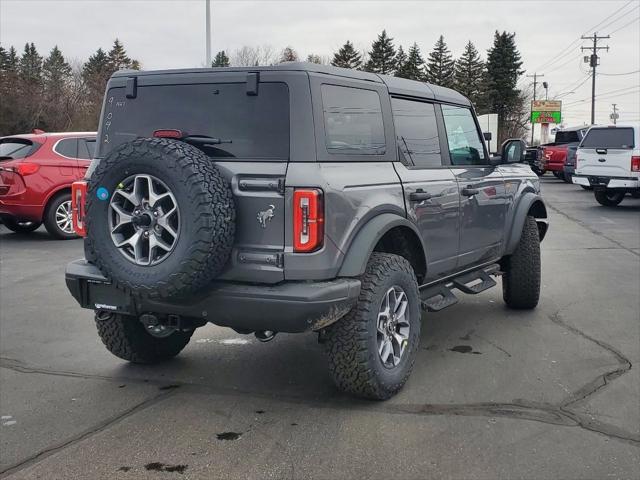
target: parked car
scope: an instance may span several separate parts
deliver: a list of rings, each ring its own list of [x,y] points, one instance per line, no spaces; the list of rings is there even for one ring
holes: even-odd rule
[[[567,128],[557,131],[554,142],[542,145],[540,147],[542,151],[542,169],[545,171],[551,171],[556,178],[563,180],[568,183],[571,183],[570,175],[565,173],[565,165],[568,153],[570,147],[577,147],[589,127],[582,126],[578,127]]]
[[[76,180],[83,178],[88,167],[95,147],[95,132],[46,133],[36,129],[32,134],[15,135],[0,138],[0,216],[5,226],[14,232],[25,233],[35,231],[43,222],[49,234],[60,239],[77,238],[73,230],[71,214],[71,184]]]
[[[210,322],[267,341],[278,332],[317,332],[326,349],[331,376],[341,389],[366,398],[385,399],[400,391],[410,372],[419,348],[422,310],[438,311],[457,302],[454,290],[475,294],[497,285],[491,275],[502,274],[503,300],[513,309],[532,309],[537,305],[540,291],[540,240],[546,235],[547,217],[538,178],[524,162],[525,143],[520,139],[505,142],[501,157],[489,157],[471,102],[454,90],[389,76],[306,63],[289,63],[265,67],[115,73],[108,82],[96,155],[85,181],[74,183],[74,222],[85,238],[85,258],[67,265],[66,285],[82,307],[94,310],[98,334],[114,355],[132,362],[154,363],[177,355],[188,343],[195,328]]]
[[[582,186],[593,188],[596,200],[603,206],[617,206],[624,198],[627,193],[635,197],[640,197],[640,123],[624,124],[591,127],[588,131],[577,151],[577,164],[576,171],[573,177],[573,182]]]

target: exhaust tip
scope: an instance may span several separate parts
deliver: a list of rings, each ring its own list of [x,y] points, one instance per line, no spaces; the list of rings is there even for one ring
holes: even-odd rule
[[[267,330],[263,331],[256,331],[255,333],[255,337],[261,342],[265,343],[271,341],[276,335],[278,333],[273,331]]]

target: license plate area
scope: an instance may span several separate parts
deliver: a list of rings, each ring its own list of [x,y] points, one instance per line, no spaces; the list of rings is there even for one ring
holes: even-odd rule
[[[590,185],[594,186],[598,186],[600,185],[604,186],[608,185],[610,179],[607,177],[595,177],[591,176],[593,177],[589,177],[589,181]]]
[[[88,281],[82,281],[81,286],[83,303],[83,307],[96,310],[108,311],[117,313],[128,314],[135,314],[135,307],[130,296],[117,289],[111,284]]]

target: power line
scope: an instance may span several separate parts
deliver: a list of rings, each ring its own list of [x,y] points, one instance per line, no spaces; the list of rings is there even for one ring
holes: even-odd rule
[[[627,72],[623,73],[598,73],[599,76],[620,76],[629,75],[637,73],[640,73],[640,70],[636,70],[636,71]]]
[[[635,7],[625,12],[619,17],[606,24],[599,27],[597,27],[601,30],[602,30],[623,19],[632,12],[638,8],[640,8],[640,5],[636,5]]]
[[[632,24],[638,22],[636,21],[640,20],[640,15],[629,22],[615,30],[609,33],[611,34],[608,35],[611,35],[623,29]]]
[[[548,61],[539,66],[535,70],[540,70],[557,62],[562,57],[566,57],[565,53],[572,49],[572,48],[582,40],[582,38],[577,38],[566,47]],[[581,35],[581,37],[588,33],[588,32],[593,31],[609,19],[617,14],[631,4],[634,3],[634,0],[630,0],[625,4],[594,26],[584,31]],[[635,9],[635,7],[631,10],[631,11]]]

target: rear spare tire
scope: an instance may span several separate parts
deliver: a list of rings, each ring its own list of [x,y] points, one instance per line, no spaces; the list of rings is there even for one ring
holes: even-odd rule
[[[184,295],[202,288],[220,273],[229,257],[233,245],[235,229],[235,209],[231,189],[210,158],[198,149],[185,143],[168,139],[136,139],[117,147],[101,160],[91,177],[86,202],[87,248],[88,258],[119,288],[140,297],[153,298]]]

